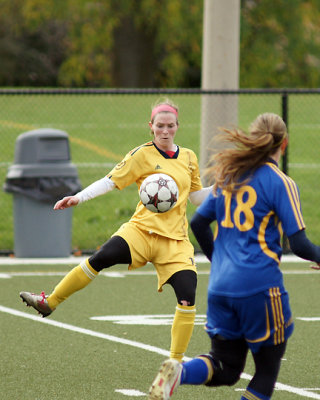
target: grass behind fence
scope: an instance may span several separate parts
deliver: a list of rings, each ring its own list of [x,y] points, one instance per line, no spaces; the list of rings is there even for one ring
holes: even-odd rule
[[[0,96],[0,140],[2,151],[0,155],[0,182],[4,182],[9,164],[13,162],[15,140],[22,132],[39,128],[52,128],[64,130],[69,134],[71,149],[72,162],[77,165],[81,182],[84,187],[103,176],[130,150],[140,144],[150,140],[148,122],[150,115],[151,105],[160,97],[155,95],[22,95],[20,96]],[[289,128],[290,136],[289,159],[289,173],[298,184],[301,192],[302,205],[308,234],[312,240],[320,242],[320,225],[316,223],[320,213],[315,205],[318,201],[320,192],[317,176],[318,172],[319,124],[317,111],[319,108],[320,96],[312,95],[291,95],[289,101]],[[121,192],[115,191],[74,209],[72,244],[73,249],[94,249],[103,242],[124,222],[132,215],[138,201],[137,187],[133,185]],[[179,145],[191,148],[199,155],[200,131],[201,99],[199,95],[173,95],[169,96],[180,106],[180,127],[175,140]],[[278,94],[256,95],[239,95],[239,125],[246,130],[249,124],[259,113],[268,111],[281,114],[281,98]],[[13,229],[12,196],[4,192],[0,193],[0,205],[2,212],[0,219],[0,250],[13,249]],[[193,214],[195,207],[188,205],[188,219]],[[197,246],[191,234],[191,241]]]

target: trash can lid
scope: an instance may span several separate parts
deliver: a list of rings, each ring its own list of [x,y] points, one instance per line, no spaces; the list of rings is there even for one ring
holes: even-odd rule
[[[70,153],[68,133],[55,129],[47,128],[45,129],[38,129],[26,132],[17,137],[15,148],[14,164],[32,164],[55,163],[64,163],[70,160]]]

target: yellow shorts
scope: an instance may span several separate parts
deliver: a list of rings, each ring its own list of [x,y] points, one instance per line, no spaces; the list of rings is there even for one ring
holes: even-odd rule
[[[189,240],[176,240],[161,236],[157,234],[139,229],[135,224],[129,222],[122,225],[117,232],[114,233],[113,236],[121,236],[128,244],[130,249],[132,262],[127,269],[135,269],[144,266],[147,262],[151,262],[156,268],[158,279],[158,291],[162,292],[162,287],[173,274],[182,270],[190,270],[197,271],[194,259],[194,249]]]

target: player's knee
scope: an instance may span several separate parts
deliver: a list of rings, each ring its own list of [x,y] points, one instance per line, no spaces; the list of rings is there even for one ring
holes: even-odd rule
[[[223,372],[218,380],[219,381],[224,385],[228,386],[232,386],[236,384],[239,380],[242,372],[242,370],[235,368],[229,368],[227,367]]]
[[[221,385],[230,386],[238,382],[243,371],[245,364],[248,348],[245,341],[241,339],[235,340],[228,340],[221,336],[217,335],[212,338],[212,348],[210,355],[214,363],[214,372],[209,384],[211,386],[223,386]]]
[[[196,290],[195,288],[191,287],[187,288],[183,291],[184,292],[177,295],[177,302],[182,305],[185,306],[192,306],[195,304]]]
[[[208,383],[207,381],[207,386],[232,386],[238,382],[240,378],[242,371],[242,370],[223,365],[222,369],[219,369],[215,370],[213,375],[210,381]]]
[[[182,305],[191,306],[195,304],[196,291],[197,283],[197,274],[192,270],[182,270],[184,271],[179,271],[174,274],[169,278],[167,282],[172,286],[175,292],[177,298],[177,302]]]
[[[233,365],[221,361],[215,358],[212,354],[208,354],[201,357],[207,357],[210,361],[213,369],[213,373],[211,379],[205,384],[208,386],[231,386],[235,384],[239,381],[241,374],[243,371],[243,364],[237,363],[236,361]]]

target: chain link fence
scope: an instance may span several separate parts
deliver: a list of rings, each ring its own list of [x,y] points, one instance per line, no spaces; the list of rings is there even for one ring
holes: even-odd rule
[[[176,137],[176,142],[179,146],[192,148],[200,158],[201,112],[202,96],[226,96],[226,102],[237,96],[238,112],[238,125],[246,131],[250,123],[259,114],[265,112],[274,112],[282,115],[288,126],[289,134],[289,149],[281,167],[297,182],[301,195],[302,208],[309,238],[320,245],[320,214],[318,203],[320,196],[318,150],[320,146],[320,90],[245,90],[233,91],[169,90],[79,90],[1,89],[0,94],[0,175],[2,186],[5,182],[8,168],[13,162],[16,138],[21,134],[34,129],[45,128],[59,129],[68,133],[71,149],[71,160],[77,167],[82,188],[107,174],[115,164],[119,162],[128,151],[151,139],[148,123],[152,106],[160,99],[168,97],[179,106],[180,127]],[[117,190],[76,207],[73,212],[72,245],[73,252],[83,252],[90,253],[108,239],[114,231],[132,215],[138,201],[138,191],[134,184],[120,192]],[[0,253],[5,254],[12,253],[14,244],[12,196],[2,190],[0,194]],[[188,208],[188,219],[193,214],[195,207],[190,204]],[[213,121],[217,119],[212,108]],[[194,238],[190,235],[192,241],[197,249]]]

